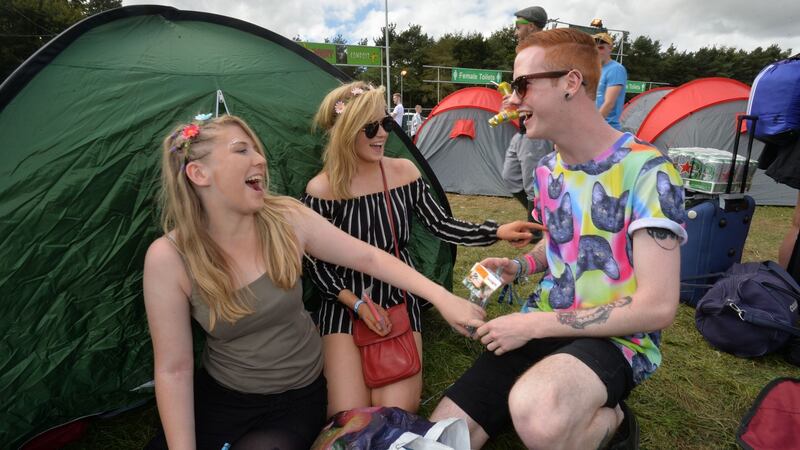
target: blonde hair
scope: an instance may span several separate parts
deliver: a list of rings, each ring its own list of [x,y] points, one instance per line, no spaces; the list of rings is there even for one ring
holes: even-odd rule
[[[209,306],[209,325],[212,330],[217,320],[221,319],[232,323],[252,312],[246,297],[250,292],[246,289],[237,291],[234,272],[228,256],[210,236],[207,230],[207,217],[202,203],[193,185],[185,174],[185,164],[202,158],[211,152],[216,136],[221,129],[228,126],[239,126],[254,142],[256,151],[264,155],[263,145],[249,126],[240,118],[227,115],[203,122],[194,122],[199,128],[199,132],[195,137],[186,138],[182,132],[187,125],[180,125],[164,139],[162,148],[161,201],[161,224],[165,234],[173,233],[174,241],[185,262],[202,299]],[[299,245],[291,224],[286,219],[286,214],[300,204],[291,198],[272,195],[266,190],[263,197],[263,207],[255,215],[257,231],[267,275],[275,285],[283,289],[288,289],[294,286],[301,274],[301,263],[298,250]],[[269,187],[268,170],[265,174],[265,185]]]
[[[535,46],[545,49],[545,58],[544,67],[551,70],[577,70],[582,74],[586,93],[594,101],[601,72],[600,57],[594,39],[588,34],[569,28],[557,28],[532,34],[521,41],[516,48],[518,54],[526,48]]]
[[[330,92],[323,100],[314,118],[314,128],[322,128],[328,135],[328,141],[323,154],[323,171],[327,174],[334,199],[352,198],[350,187],[350,182],[355,175],[357,160],[355,145],[358,134],[363,127],[371,121],[376,109],[386,110],[383,87],[374,88],[370,85],[361,81],[356,81],[339,87]],[[344,105],[344,111],[340,114],[336,114],[336,104],[341,101]],[[359,89],[364,92],[358,94]]]

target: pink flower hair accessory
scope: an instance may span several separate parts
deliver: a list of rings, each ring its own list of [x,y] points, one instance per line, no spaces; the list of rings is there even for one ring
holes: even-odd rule
[[[334,105],[334,111],[337,115],[341,115],[345,111],[347,102],[350,99],[343,99],[337,101]],[[366,90],[360,87],[354,87],[350,89],[351,98],[352,98],[360,95],[373,88],[369,85]]]

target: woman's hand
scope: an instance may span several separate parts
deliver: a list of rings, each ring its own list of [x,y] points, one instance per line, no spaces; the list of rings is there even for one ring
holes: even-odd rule
[[[465,327],[471,324],[475,327],[478,323],[483,324],[486,313],[481,307],[466,300],[447,292],[448,298],[444,299],[437,307],[440,313],[443,317],[456,331],[465,336],[470,337],[473,333]]]
[[[508,258],[501,258],[491,257],[483,260],[479,263],[482,265],[493,273],[498,273],[501,269],[500,276],[504,285],[513,282],[519,269],[518,263]]]
[[[378,317],[375,317],[369,305],[365,302],[359,307],[358,314],[359,318],[364,321],[370,330],[381,336],[385,336],[391,332],[392,326],[388,312],[378,304],[374,303],[373,304]]]
[[[520,248],[528,244],[533,237],[531,230],[537,230],[546,231],[546,228],[542,225],[537,223],[519,220],[502,225],[498,228],[497,237],[500,239],[508,241],[513,247]]]

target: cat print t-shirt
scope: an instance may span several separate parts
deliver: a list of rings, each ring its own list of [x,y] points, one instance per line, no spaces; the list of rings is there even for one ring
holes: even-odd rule
[[[563,162],[557,152],[550,153],[541,160],[534,174],[535,207],[532,214],[548,228],[546,235],[548,269],[535,292],[523,307],[523,312],[583,309],[608,304],[634,293],[636,288],[632,257],[632,236],[634,231],[645,228],[665,228],[676,234],[682,243],[688,239],[684,228],[684,196],[681,179],[669,158],[661,154],[658,149],[626,133],[608,150],[589,162],[571,166]],[[659,331],[612,338],[632,366],[635,382],[639,383],[652,374],[661,362]]]

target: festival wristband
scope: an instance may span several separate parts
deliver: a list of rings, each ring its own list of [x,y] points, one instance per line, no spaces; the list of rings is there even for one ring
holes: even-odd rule
[[[358,315],[358,310],[361,305],[365,303],[365,301],[361,299],[360,299],[356,301],[353,307],[354,312]]]
[[[527,275],[531,275],[536,272],[537,265],[535,260],[531,254],[527,253],[524,256],[524,257],[528,264],[527,271]]]
[[[526,262],[517,258],[510,260],[515,263],[516,263],[517,267],[517,270],[514,276],[514,277],[513,281],[518,281],[523,271],[523,266],[526,265]],[[527,269],[524,270],[527,272]]]

